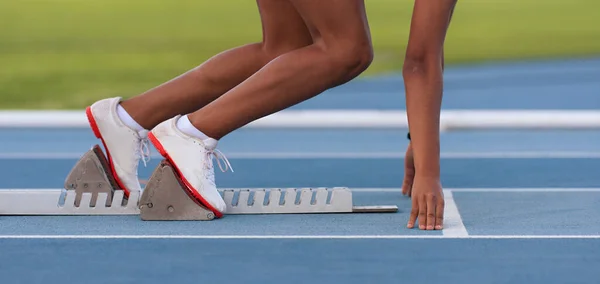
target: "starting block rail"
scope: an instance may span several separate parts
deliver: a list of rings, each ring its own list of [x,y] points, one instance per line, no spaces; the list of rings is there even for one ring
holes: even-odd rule
[[[19,215],[23,216],[32,215],[138,215],[139,211],[137,202],[129,202],[124,197],[124,192],[121,190],[116,190],[112,196],[112,201],[107,193],[98,193],[96,203],[92,202],[92,193],[84,193],[81,195],[79,205],[76,205],[76,198],[77,194],[74,190],[58,189],[15,189],[13,190],[0,190],[0,215]],[[129,197],[133,200],[139,199],[139,192],[132,192]]]
[[[100,147],[96,145],[79,160],[67,177],[63,189],[30,189],[0,190],[0,215],[17,215],[21,216],[46,215],[139,215],[142,220],[214,220],[215,215],[192,196],[175,171],[173,166],[166,160],[162,161],[154,171],[143,192],[133,191],[126,195],[124,191],[119,189],[109,169],[108,163]],[[225,215],[250,214],[307,214],[330,213],[393,213],[398,211],[397,206],[354,206],[351,189],[343,187],[332,188],[290,188],[286,189],[276,188],[227,188],[219,190],[227,206]]]
[[[352,199],[351,190],[347,188],[285,189],[274,188],[270,189],[232,189],[219,190],[222,195],[230,196],[237,195],[239,204],[234,204],[231,199],[226,199],[227,208],[226,215],[267,214],[354,213],[392,213],[398,210],[396,205],[384,206],[355,206],[351,203]],[[61,215],[139,215],[142,204],[139,200],[141,194],[136,191],[130,193],[129,199],[125,198],[122,190],[115,190],[111,200],[107,193],[98,193],[96,203],[92,202],[92,193],[82,193],[80,205],[75,205],[75,198],[77,194],[74,190],[58,189],[6,189],[0,191],[0,215],[26,216]],[[325,200],[319,197],[317,201],[305,200],[309,194],[326,195],[331,194],[333,202],[327,204],[323,204]],[[280,196],[291,196],[283,200],[287,201],[291,200],[292,204],[280,203]],[[270,194],[271,197],[266,198],[266,202],[262,204],[256,201]],[[300,203],[292,199],[300,192]],[[248,199],[249,194],[254,194],[254,199]],[[246,203],[248,200],[254,204]]]

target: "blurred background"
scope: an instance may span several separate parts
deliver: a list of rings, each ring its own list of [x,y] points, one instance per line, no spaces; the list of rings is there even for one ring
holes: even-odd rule
[[[430,283],[517,283],[573,283],[575,277],[589,283],[598,283],[600,216],[600,0],[458,0],[445,46],[446,65],[440,142],[442,183],[445,190],[446,218],[443,231],[406,230],[412,199],[401,194],[407,145],[404,86],[401,73],[414,0],[365,0],[375,49],[375,61],[361,77],[282,112],[260,125],[231,133],[218,142],[236,173],[216,171],[217,185],[222,188],[347,187],[354,190],[354,205],[398,205],[398,214],[228,216],[221,221],[205,223],[164,222],[140,224],[135,216],[61,217],[40,216],[4,218],[0,207],[0,276],[2,283],[40,283],[40,279],[64,279],[65,266],[73,279],[86,279],[86,283],[182,283],[184,278],[227,279],[232,283],[266,283],[278,280],[331,283],[394,283],[401,278],[414,283],[423,279],[420,265],[438,273],[427,274]],[[260,18],[254,0],[0,0],[0,189],[18,189],[13,196],[27,194],[37,201],[46,196],[38,190],[63,188],[66,177],[82,154],[101,142],[92,134],[83,109],[97,100],[115,96],[132,97],[186,72],[222,50],[261,40]],[[150,161],[139,165],[139,179],[144,185],[163,157],[153,148]],[[300,236],[295,240],[257,240],[253,236]],[[354,241],[332,242],[326,237],[340,235]],[[461,238],[406,240],[423,236]],[[124,263],[128,267],[112,274],[116,263]],[[110,240],[95,239],[95,234],[108,236]],[[397,241],[379,238],[383,236],[399,237]],[[238,236],[219,240],[215,235]],[[174,241],[153,238],[163,235]],[[210,238],[201,243],[195,237]]]
[[[106,0],[99,1],[65,0],[0,0],[0,109],[80,109],[98,99],[113,96],[129,97],[145,91],[198,65],[213,55],[226,49],[261,39],[260,21],[255,1],[245,0],[212,1],[202,0],[132,0],[128,1]],[[477,64],[499,61],[514,61],[565,58],[585,58],[600,55],[600,2],[593,0],[459,0],[446,42],[446,58],[448,66]],[[358,80],[380,75],[400,72],[408,36],[413,0],[367,0],[367,7],[375,49],[375,59],[371,67]]]

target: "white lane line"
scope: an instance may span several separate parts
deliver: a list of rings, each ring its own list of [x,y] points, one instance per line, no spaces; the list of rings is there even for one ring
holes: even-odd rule
[[[600,192],[600,188],[445,188],[444,190],[447,192],[479,192],[483,193],[490,192],[538,192],[542,193],[549,192]],[[401,188],[358,188],[348,187],[353,192],[382,192],[386,193],[389,192],[401,194]],[[59,188],[0,188],[0,191],[4,192],[12,190],[24,191],[29,190],[35,191],[46,190],[57,190],[61,191],[65,189]],[[244,187],[244,189],[254,190],[257,189],[265,189],[263,188],[250,188]]]
[[[456,236],[434,235],[0,235],[0,239],[600,239],[600,235],[472,235]]]
[[[541,193],[554,192],[600,192],[600,188],[457,188],[455,189],[448,189],[454,192],[478,192],[482,193],[489,192],[537,192]]]
[[[444,189],[444,199],[445,203],[444,218],[444,224],[443,235],[449,237],[459,237],[468,236],[468,232],[464,225],[462,218],[459,211],[456,203],[454,200],[452,192]]]
[[[445,188],[446,191],[457,192],[479,192],[483,193],[490,192],[538,192],[542,193],[549,192],[600,192],[600,188]],[[350,187],[349,189],[354,192],[394,192],[401,193],[401,188],[354,188]]]

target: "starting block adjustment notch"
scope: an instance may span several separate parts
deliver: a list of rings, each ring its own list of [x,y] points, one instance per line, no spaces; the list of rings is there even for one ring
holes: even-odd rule
[[[269,189],[244,189],[240,190],[234,189],[223,189],[222,194],[227,207],[227,214],[284,214],[337,213],[349,213],[353,212],[352,193],[348,188],[338,187],[334,188],[293,188],[281,189],[277,188]],[[234,198],[237,191],[237,200]]]

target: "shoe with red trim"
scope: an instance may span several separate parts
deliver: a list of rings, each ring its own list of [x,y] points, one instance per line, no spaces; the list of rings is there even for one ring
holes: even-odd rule
[[[225,213],[226,205],[216,186],[215,181],[213,162],[213,156],[217,161],[220,169],[224,172],[231,168],[230,163],[222,153],[216,149],[218,142],[216,139],[209,138],[202,140],[191,136],[184,133],[177,128],[177,121],[182,116],[177,116],[156,126],[148,135],[150,140],[158,150],[174,167],[176,171],[192,195],[210,210],[219,218]],[[225,167],[224,169],[220,161],[224,162]]]
[[[112,172],[118,184],[125,192],[127,197],[131,191],[142,191],[138,177],[138,166],[141,158],[145,165],[149,159],[150,153],[149,143],[147,137],[148,131],[144,130],[139,132],[127,126],[122,122],[117,113],[117,107],[121,100],[119,97],[97,101],[86,109],[86,114],[91,127],[96,137],[100,139],[103,143]]]

